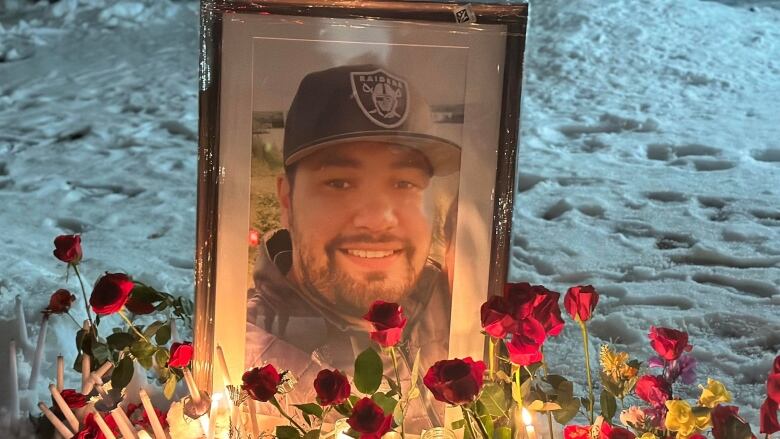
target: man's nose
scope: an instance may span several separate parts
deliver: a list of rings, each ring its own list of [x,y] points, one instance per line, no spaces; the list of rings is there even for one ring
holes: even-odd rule
[[[355,213],[353,220],[353,225],[357,228],[367,230],[374,232],[379,231],[385,231],[394,228],[398,225],[398,218],[392,203],[388,200],[381,196],[374,196],[362,203],[360,207]]]

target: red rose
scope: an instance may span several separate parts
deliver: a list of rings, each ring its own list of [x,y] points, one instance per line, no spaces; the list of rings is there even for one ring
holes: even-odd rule
[[[379,344],[383,347],[388,347],[395,346],[400,340],[404,328],[407,322],[407,318],[403,315],[402,308],[396,303],[392,303],[381,301],[375,301],[371,306],[367,314],[362,317],[373,325],[375,331],[370,333],[370,338]]]
[[[93,413],[89,412],[84,419],[82,429],[73,437],[76,439],[107,439],[100,429],[96,421]],[[113,419],[112,415],[109,413],[103,416],[103,418],[106,424],[116,437],[120,437],[120,433],[116,423]]]
[[[635,439],[636,435],[630,431],[624,428],[620,427],[614,427],[605,421],[601,426],[599,435],[599,439]]]
[[[483,375],[486,368],[484,361],[473,361],[470,356],[463,359],[442,360],[437,362],[429,368],[423,379],[424,384],[432,393],[437,400],[454,405],[461,405],[473,402],[477,397],[483,385]]]
[[[513,332],[516,326],[516,322],[513,315],[512,307],[509,301],[503,297],[493,295],[481,307],[480,313],[482,327],[486,333],[495,338],[504,338],[508,332]]]
[[[590,439],[590,426],[568,425],[563,430],[564,439]]]
[[[49,304],[43,311],[44,314],[62,314],[68,312],[72,304],[76,300],[76,296],[72,294],[66,289],[59,289],[51,295]]]
[[[69,408],[74,409],[81,408],[87,405],[87,396],[78,392],[73,389],[64,389],[60,392],[64,401],[65,401]]]
[[[533,286],[526,282],[520,283],[507,283],[504,287],[504,298],[511,304],[514,314],[515,320],[521,320],[530,316],[533,309],[535,299],[537,294],[536,288],[540,286]]]
[[[518,332],[511,335],[510,341],[506,345],[509,355],[510,361],[516,365],[525,366],[542,361],[543,357],[540,349],[546,337],[544,327],[532,317],[523,320],[518,323]]]
[[[594,310],[598,302],[599,295],[595,289],[590,284],[585,286],[577,286],[569,288],[564,298],[564,307],[572,318],[576,321],[585,322],[591,319]]]
[[[639,398],[657,407],[663,406],[670,397],[671,395],[671,388],[667,381],[658,376],[644,375],[637,381],[634,391]]]
[[[688,439],[707,439],[707,437],[701,434],[694,434],[690,436],[689,435]]]
[[[774,401],[775,403],[780,404],[780,373],[773,373],[768,376],[766,387],[767,385],[767,393],[768,397]]]
[[[752,433],[749,424],[738,415],[739,408],[734,406],[717,405],[711,412],[712,434],[715,439],[738,439],[755,438]]]
[[[688,344],[688,333],[668,328],[651,326],[649,336],[653,349],[658,353],[660,357],[668,361],[676,360],[684,351],[687,352],[691,350],[692,346]]]
[[[544,328],[547,336],[557,336],[563,330],[564,322],[561,316],[561,311],[559,305],[560,293],[549,290],[543,287],[539,286],[534,302],[532,317],[536,319]]]
[[[182,368],[188,366],[192,358],[194,351],[192,344],[189,342],[180,343],[176,342],[171,345],[170,352],[170,357],[167,366],[170,367]]]
[[[342,403],[347,400],[351,392],[351,387],[346,376],[337,370],[330,370],[324,369],[319,372],[313,383],[317,396],[318,403],[323,406],[337,405]]]
[[[281,376],[271,363],[261,368],[256,367],[244,373],[242,377],[242,389],[246,391],[252,399],[259,401],[266,402],[273,398],[281,381]]]
[[[378,439],[391,429],[392,416],[386,416],[383,410],[371,399],[365,396],[355,404],[351,416],[347,419],[347,423],[356,431],[360,433],[359,439]]]
[[[780,421],[777,414],[778,410],[778,403],[769,398],[768,397],[760,407],[760,433],[770,435],[780,430]]]
[[[773,363],[772,373],[780,373],[780,355],[778,355],[775,359]]]
[[[58,259],[69,264],[74,265],[78,264],[82,258],[81,239],[79,235],[60,235],[55,238],[54,243],[55,249],[53,252],[54,256]]]
[[[120,273],[107,273],[97,281],[90,298],[89,302],[93,310],[99,315],[108,315],[120,311],[127,301],[134,286],[133,282],[126,274]]]

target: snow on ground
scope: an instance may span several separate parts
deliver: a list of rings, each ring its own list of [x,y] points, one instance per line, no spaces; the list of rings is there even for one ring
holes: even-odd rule
[[[544,284],[563,292],[572,284],[592,283],[604,294],[591,328],[598,343],[610,341],[644,359],[650,352],[646,335],[651,324],[689,330],[702,382],[708,376],[722,379],[757,432],[757,412],[771,360],[780,350],[780,85],[780,11],[757,1],[754,7],[690,0],[581,0],[574,2],[562,0],[533,3],[524,94],[522,135],[510,279]],[[50,293],[65,284],[63,265],[51,256],[51,240],[59,233],[82,233],[85,250],[83,268],[89,280],[106,270],[122,270],[172,293],[191,295],[194,245],[197,113],[197,4],[166,1],[63,0],[51,6],[41,3],[0,15],[0,216],[3,245],[0,258],[0,347],[11,338],[14,297],[22,296],[32,337]],[[579,335],[572,326],[546,349],[554,369],[583,383]],[[68,319],[52,319],[43,370],[50,370],[60,351],[70,364],[76,354]],[[46,396],[44,381],[35,390],[21,393],[27,408]],[[29,360],[20,355],[19,376],[29,375]],[[5,376],[8,352],[0,350],[0,376]],[[693,385],[680,393],[695,396],[699,390]],[[0,395],[6,395],[7,383],[0,379]],[[77,292],[73,277],[67,285]],[[73,314],[85,318],[79,306]]]

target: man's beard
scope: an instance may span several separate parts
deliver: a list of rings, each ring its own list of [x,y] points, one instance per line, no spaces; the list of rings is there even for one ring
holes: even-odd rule
[[[297,241],[293,232],[293,270],[303,285],[317,292],[341,310],[355,316],[362,316],[374,301],[379,300],[399,303],[412,292],[419,279],[422,269],[416,271],[413,262],[415,248],[409,241],[400,241],[394,237],[385,235],[377,237],[365,234],[336,238],[327,243],[322,256],[316,257],[313,251]],[[382,242],[403,242],[403,257],[404,267],[403,274],[398,278],[381,271],[370,272],[360,275],[360,278],[355,278],[343,270],[336,261],[338,249],[346,243],[380,243]]]

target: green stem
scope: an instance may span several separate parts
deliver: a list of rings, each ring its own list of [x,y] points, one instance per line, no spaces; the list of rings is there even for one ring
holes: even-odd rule
[[[398,367],[398,363],[396,354],[394,346],[390,346],[390,352],[392,361],[398,389],[399,404],[403,402],[402,391],[402,387]],[[403,437],[405,437],[404,422],[403,415],[404,411],[404,407],[402,405],[401,410],[402,416],[400,421],[401,435]]]
[[[518,390],[519,398],[518,404],[522,412],[523,404],[523,398],[521,392],[521,371],[519,367],[517,367],[514,374],[515,382],[517,386]]]
[[[550,410],[546,411],[546,412],[548,424],[548,429],[550,436],[551,439],[555,438],[554,437],[553,428],[552,414]],[[546,379],[547,377],[549,372],[548,367],[546,361],[542,360],[542,365],[544,376]],[[542,350],[543,359],[544,355]]]
[[[591,375],[590,360],[588,339],[588,335],[586,326],[584,322],[580,321],[579,322],[583,339],[584,348],[585,354],[585,360],[586,374],[588,386],[589,400],[589,417],[591,426],[594,422],[594,397],[592,380]]]
[[[322,438],[322,432],[324,424],[324,420],[328,413],[331,408],[331,406],[327,406],[323,411],[320,417],[320,426],[318,436],[317,434],[318,439]]]
[[[494,381],[495,369],[495,350],[497,341],[491,336],[489,339],[489,377],[491,381]]]
[[[72,265],[79,281],[86,311],[87,316],[90,323],[90,327],[95,331],[97,337],[97,328],[94,324],[91,313],[82,277],[79,270],[77,265],[73,264]]]
[[[290,416],[283,410],[281,406],[276,397],[272,397],[270,401],[277,409],[281,415],[291,423],[295,428],[299,430],[302,435],[306,435],[306,431]]]
[[[82,325],[78,323],[74,317],[67,312],[64,314],[67,314],[71,319],[77,327],[78,329],[82,329]]]
[[[138,330],[128,318],[121,309],[118,313],[120,316],[136,334],[137,335],[142,339],[148,343],[151,344],[151,342],[140,332]]]

